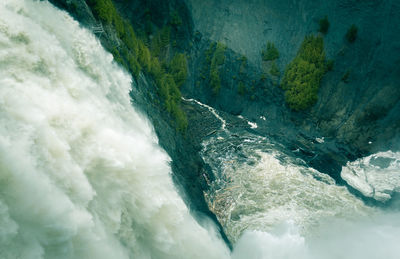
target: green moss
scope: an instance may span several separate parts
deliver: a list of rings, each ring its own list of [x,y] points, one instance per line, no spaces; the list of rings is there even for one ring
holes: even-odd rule
[[[262,56],[262,60],[265,61],[270,61],[275,60],[279,58],[279,54],[278,50],[272,42],[267,42],[266,48],[264,50],[263,49],[261,54]]]
[[[313,105],[317,100],[318,91],[321,79],[326,71],[325,64],[325,56],[323,39],[319,36],[306,36],[294,60],[287,66],[281,86],[285,91],[285,99],[290,108],[297,111],[306,109]]]
[[[326,34],[328,32],[330,25],[329,21],[327,16],[323,17],[325,18],[319,20],[319,32],[324,33],[322,34]]]
[[[358,31],[358,29],[356,25],[354,24],[353,23],[346,33],[345,38],[346,36],[347,41],[351,43],[355,41],[357,37]]]

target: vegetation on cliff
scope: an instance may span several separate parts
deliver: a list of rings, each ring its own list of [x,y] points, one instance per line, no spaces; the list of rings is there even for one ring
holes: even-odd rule
[[[312,36],[306,36],[295,58],[286,68],[281,86],[285,91],[285,99],[290,108],[297,111],[306,109],[313,105],[317,100],[317,96],[320,83],[323,76],[327,70],[326,65],[324,47],[323,38],[319,36]]]
[[[346,33],[345,38],[346,36],[347,41],[351,43],[355,41],[357,37],[358,29],[356,25],[354,24],[352,24]]]
[[[325,17],[319,20],[319,32],[320,32],[324,34],[326,34],[328,32],[330,25],[329,21],[327,16],[325,16]]]
[[[224,64],[225,60],[225,56],[226,46],[223,44],[219,42],[217,43],[213,42],[212,44],[211,42],[209,49],[205,52],[206,56],[206,65],[204,69],[205,70],[209,70],[210,85],[214,94],[216,95],[218,94],[221,87],[220,71],[220,67]]]
[[[266,48],[262,50],[261,56],[262,54],[262,60],[265,61],[271,61],[275,60],[279,58],[279,54],[278,50],[272,42],[267,42]]]
[[[137,36],[129,21],[123,19],[113,4],[112,0],[86,0],[96,18],[105,26],[111,26],[115,31],[119,40],[123,43],[118,46],[104,46],[114,55],[114,60],[123,66],[136,78],[143,72],[153,77],[158,89],[158,93],[166,110],[171,114],[174,119],[177,130],[185,130],[187,126],[187,120],[186,115],[180,107],[181,99],[181,94],[179,88],[186,80],[187,76],[187,66],[186,55],[181,53],[176,54],[171,60],[166,53],[170,44],[170,27],[166,26],[162,28],[152,35],[151,40]],[[172,12],[170,26],[179,26],[182,22],[177,12]],[[150,23],[145,28],[146,33],[153,33],[153,29]]]

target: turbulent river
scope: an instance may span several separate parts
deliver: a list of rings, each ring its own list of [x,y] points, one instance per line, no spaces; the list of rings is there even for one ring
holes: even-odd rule
[[[217,177],[205,195],[211,209],[217,216],[235,249],[230,252],[210,221],[205,220],[200,224],[193,218],[172,183],[169,157],[158,145],[156,136],[149,121],[132,106],[129,96],[132,80],[130,76],[114,63],[112,55],[106,52],[92,33],[84,29],[66,13],[58,10],[46,1],[18,0],[2,0],[0,4],[0,259],[75,258],[79,259],[162,258],[247,258],[336,258],[400,258],[400,222],[395,205],[385,210],[367,206],[344,187],[337,186],[330,177],[307,167],[303,162],[267,139],[249,133],[237,135],[223,129],[204,143],[202,155]],[[357,164],[349,164],[349,169],[357,171]],[[390,166],[391,172],[396,171],[398,163]]]

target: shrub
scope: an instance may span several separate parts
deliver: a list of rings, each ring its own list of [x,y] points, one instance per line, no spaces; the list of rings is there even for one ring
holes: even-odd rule
[[[218,94],[221,87],[221,82],[219,74],[219,71],[216,69],[214,69],[210,71],[210,83],[212,88],[213,94],[217,95]]]
[[[134,54],[129,53],[127,56],[128,63],[129,65],[129,69],[132,74],[137,78],[138,77],[141,70],[141,67],[137,60],[137,58],[132,55]]]
[[[223,44],[219,42],[218,42],[216,46],[216,48],[213,57],[211,61],[211,66],[219,66],[223,64],[224,64],[225,60],[225,54],[226,46]]]
[[[186,80],[187,78],[188,73],[187,64],[187,59],[185,54],[180,53],[175,55],[173,59],[171,61],[169,66],[170,68],[170,72],[174,79],[177,86],[181,87]]]
[[[178,12],[176,10],[172,12],[170,16],[170,24],[175,27],[177,27],[181,25],[182,24],[182,20]]]
[[[130,50],[137,55],[138,51],[138,45],[139,43],[135,33],[131,25],[126,21],[124,21],[124,32],[125,32],[122,38],[121,39]]]
[[[323,40],[321,36],[306,36],[294,60],[287,66],[281,86],[285,91],[285,100],[291,109],[296,110],[303,110],[308,108],[314,104],[317,100],[317,95],[321,79],[326,71],[325,66],[325,56]]]
[[[92,8],[93,14],[103,22],[107,24],[112,24],[114,17],[117,15],[116,10],[111,0],[89,0],[88,3]]]
[[[158,57],[163,58],[165,55],[168,46],[170,41],[170,27],[166,26],[163,27],[163,28],[154,35],[151,41],[151,48],[152,54]]]
[[[276,63],[277,62],[272,62],[270,70],[270,74],[274,76],[279,76],[280,74],[279,68],[278,67]]]
[[[210,60],[210,83],[212,90],[215,95],[218,94],[221,87],[221,84],[219,67],[224,64],[225,60],[225,54],[226,46],[223,44],[218,42],[217,44],[212,44],[211,43],[210,48],[215,47],[215,48],[214,52],[210,51],[206,51],[206,56],[207,54],[209,59],[212,54],[212,56]],[[206,58],[208,61],[207,57]]]
[[[150,71],[151,67],[151,54],[149,50],[144,44],[143,42],[139,42],[138,47],[138,60],[142,67],[148,72]]]
[[[262,50],[262,57],[263,61],[270,61],[275,60],[279,58],[279,53],[277,49],[273,43],[272,42],[268,42],[266,46],[266,49]]]
[[[357,37],[358,30],[357,26],[353,24],[348,30],[345,36],[347,40],[347,41],[351,43],[355,41]]]
[[[324,18],[319,20],[319,32],[321,32],[321,33],[325,34],[327,33],[330,26],[329,20],[328,19],[326,15]]]

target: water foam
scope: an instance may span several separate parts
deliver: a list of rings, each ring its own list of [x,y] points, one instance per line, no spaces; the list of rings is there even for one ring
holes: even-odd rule
[[[400,192],[400,152],[385,151],[387,152],[379,152],[352,162],[348,162],[342,169],[341,176],[347,183],[359,191],[364,195],[382,202],[386,202],[391,199],[394,194]]]
[[[398,244],[400,240],[400,214],[394,210],[383,210],[367,206],[360,200],[351,194],[345,187],[336,185],[332,178],[306,166],[304,162],[290,156],[278,145],[274,145],[266,139],[250,134],[241,136],[234,136],[221,140],[217,137],[212,137],[204,143],[202,154],[205,160],[213,168],[216,178],[206,196],[207,202],[222,224],[229,239],[235,244],[232,258],[261,259],[355,259],[398,258],[400,251]]]
[[[51,6],[48,2],[16,0],[3,0],[0,4],[0,244],[0,258],[197,258],[225,258],[229,256],[224,244],[195,221],[174,188],[170,175],[169,158],[157,145],[157,140],[148,121],[132,108],[128,94],[131,86],[131,77],[112,61],[112,55],[104,51],[93,35],[80,27],[71,17]]]

